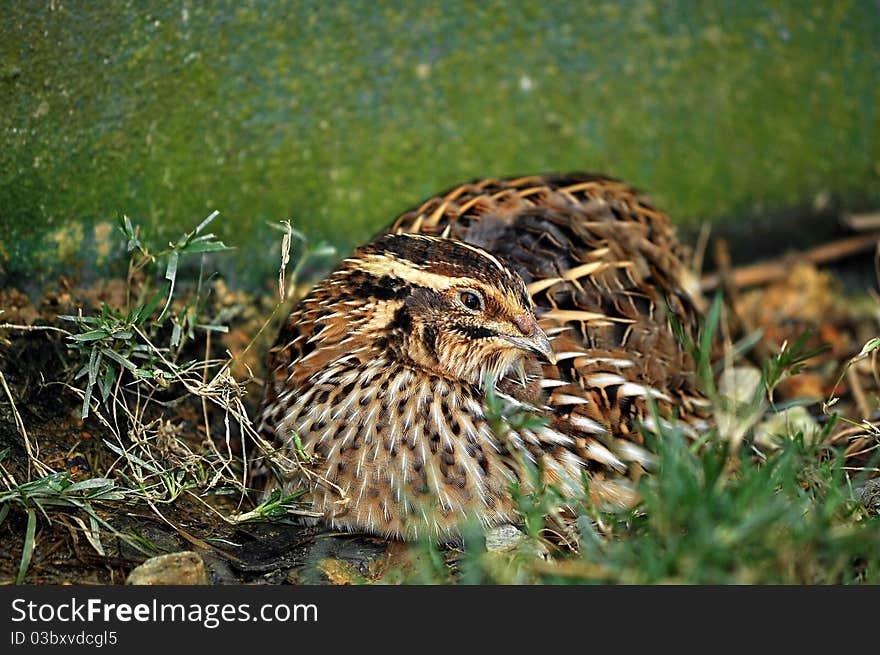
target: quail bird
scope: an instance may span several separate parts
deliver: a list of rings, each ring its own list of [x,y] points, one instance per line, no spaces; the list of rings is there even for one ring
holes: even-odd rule
[[[458,186],[403,214],[374,239],[358,249],[305,297],[288,317],[271,352],[260,420],[279,448],[294,454],[301,464],[280,483],[289,492],[303,487],[316,519],[332,528],[371,533],[397,539],[454,539],[468,520],[488,526],[519,522],[512,484],[528,491],[535,480],[530,467],[567,496],[583,493],[586,478],[592,503],[629,507],[638,500],[633,482],[652,462],[642,432],[675,422],[692,437],[701,429],[703,400],[697,387],[694,361],[671,327],[696,335],[702,304],[694,279],[683,262],[685,250],[676,239],[669,219],[629,185],[600,175],[574,174],[481,180]],[[536,422],[505,422],[487,410],[487,393],[509,410],[535,415]]]

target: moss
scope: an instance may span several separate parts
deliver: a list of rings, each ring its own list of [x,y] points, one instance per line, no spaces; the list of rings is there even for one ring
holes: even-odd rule
[[[168,236],[178,234],[217,208],[223,219],[214,223],[222,238],[240,247],[231,271],[252,282],[273,279],[274,257],[259,257],[276,238],[266,223],[290,218],[302,231],[346,249],[425,196],[473,176],[590,168],[623,177],[652,192],[659,203],[683,223],[776,210],[808,203],[821,194],[854,204],[880,202],[880,150],[877,133],[880,7],[864,2],[769,3],[613,2],[557,3],[543,8],[531,2],[461,3],[457,6],[359,3],[200,3],[30,4],[5,0],[0,28],[0,248],[2,269],[11,274],[50,270],[53,235],[73,222],[90,227],[125,213]],[[79,248],[81,266],[94,266],[88,239]]]

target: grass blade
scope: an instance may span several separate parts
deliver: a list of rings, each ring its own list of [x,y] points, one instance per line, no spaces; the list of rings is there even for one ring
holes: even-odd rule
[[[22,584],[31,561],[35,544],[36,518],[36,514],[34,508],[27,508],[27,514],[28,518],[27,522],[25,538],[19,570],[16,579],[16,584]]]
[[[100,329],[91,330],[80,334],[72,335],[70,338],[76,341],[83,342],[94,341],[102,339],[110,335],[106,329],[98,328]]]
[[[170,252],[165,277],[170,283],[167,300],[165,305],[156,322],[160,324],[163,322],[169,310],[173,296],[179,259],[179,252],[175,250]]]
[[[202,230],[208,226],[219,214],[219,210],[213,210],[196,228],[193,234],[200,234]]]

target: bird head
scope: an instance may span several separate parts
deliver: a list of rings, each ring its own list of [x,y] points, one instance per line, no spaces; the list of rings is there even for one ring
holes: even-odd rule
[[[555,359],[550,342],[537,322],[526,286],[521,277],[499,258],[473,245],[452,239],[406,234],[384,235],[358,251],[344,265],[341,275],[345,285],[365,301],[361,308],[370,308],[353,329],[372,330],[381,346],[392,350],[394,355],[431,373],[478,385],[487,379],[496,380],[513,371],[521,370],[526,359],[533,356],[553,363]]]

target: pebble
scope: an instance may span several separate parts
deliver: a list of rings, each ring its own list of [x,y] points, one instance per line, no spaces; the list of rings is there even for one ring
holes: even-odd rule
[[[191,551],[183,551],[150,558],[131,571],[126,580],[126,585],[208,585],[209,581],[204,562],[198,553]]]

